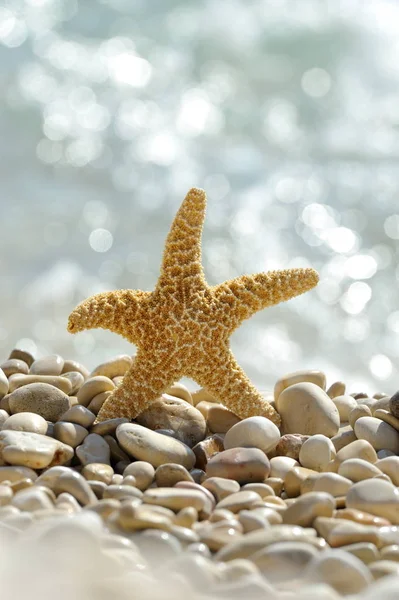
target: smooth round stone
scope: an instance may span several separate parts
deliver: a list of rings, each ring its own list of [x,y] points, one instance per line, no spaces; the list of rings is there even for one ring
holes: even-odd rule
[[[240,491],[230,495],[222,500],[217,504],[217,508],[225,508],[229,510],[234,513],[238,513],[242,510],[248,510],[255,506],[259,506],[262,505],[262,500],[260,495],[253,491]]]
[[[224,447],[226,450],[238,447],[250,447],[257,448],[266,453],[275,448],[280,439],[280,431],[274,423],[265,417],[259,416],[254,416],[245,419],[234,425],[227,431],[224,440]]]
[[[174,523],[179,526],[184,527],[191,528],[198,520],[198,511],[193,507],[185,507],[179,511],[176,515],[174,519]]]
[[[142,491],[145,491],[152,483],[154,479],[155,474],[155,470],[153,466],[148,462],[139,460],[130,464],[124,469],[123,473],[123,477],[126,477],[130,475],[135,477],[136,483],[136,487]]]
[[[60,419],[64,422],[68,422],[75,423],[87,429],[93,424],[96,418],[95,414],[85,407],[79,404],[77,404],[68,409],[65,413],[61,415]]]
[[[274,389],[274,398],[277,403],[276,405],[278,410],[278,400],[282,392],[289,387],[298,383],[309,382],[319,387],[324,391],[326,387],[326,378],[323,372],[316,370],[301,370],[292,373],[286,374],[276,382]]]
[[[65,393],[51,385],[44,383],[32,383],[17,389],[9,395],[9,405],[12,413],[31,412],[39,415],[46,420],[54,422],[58,420],[70,407],[70,399]]]
[[[6,481],[15,482],[19,481],[23,479],[30,479],[34,481],[38,478],[37,474],[33,469],[21,466],[0,466],[0,483]]]
[[[359,418],[367,416],[371,417],[372,415],[370,408],[368,406],[360,404],[351,410],[348,420],[353,429],[356,422]]]
[[[124,354],[116,356],[115,357],[99,365],[95,368],[91,374],[91,377],[100,376],[98,375],[104,376],[110,379],[119,376],[123,376],[129,370],[131,366],[133,361],[131,356]]]
[[[353,458],[360,458],[374,464],[377,460],[377,455],[375,450],[371,444],[366,440],[360,439],[362,440],[356,440],[347,445],[343,448],[337,452],[337,455],[335,460],[338,468],[340,464],[346,460]]]
[[[393,561],[387,560],[378,560],[373,563],[369,564],[369,568],[372,576],[376,580],[390,576],[394,576],[399,577],[399,564]]]
[[[338,381],[331,384],[331,386],[327,389],[327,393],[332,399],[338,396],[344,395],[346,390],[346,384],[340,381]]]
[[[314,383],[305,382],[292,385],[281,392],[278,398],[277,409],[281,416],[282,420],[284,433],[299,433],[307,435],[323,434],[329,437],[335,436],[339,429],[340,421],[338,410],[324,390]]]
[[[2,369],[0,367],[0,399],[4,397],[8,392],[9,388],[9,383],[7,377]]]
[[[199,490],[173,487],[175,488],[156,488],[148,489],[144,492],[143,499],[143,503],[148,504],[152,504],[165,507],[177,512],[182,509],[190,506],[194,508],[200,513],[204,510],[209,515],[211,511],[211,504],[206,495]]]
[[[304,442],[310,437],[299,434],[286,434],[281,437],[275,449],[276,456],[283,456],[298,460],[300,451]]]
[[[23,412],[9,416],[2,426],[2,430],[25,431],[45,435],[48,428],[48,422],[41,416],[35,413],[27,412]]]
[[[192,449],[196,457],[196,462],[195,464],[196,468],[204,470],[208,461],[211,457],[225,449],[224,444],[223,436],[220,434],[214,434],[209,436],[195,445]]]
[[[269,527],[269,523],[267,519],[261,515],[253,514],[253,510],[241,510],[239,516],[239,521],[243,527],[243,533],[247,533],[261,529],[266,529]]]
[[[276,478],[280,478],[284,480],[288,472],[295,467],[299,467],[300,465],[298,461],[289,457],[283,456],[278,456],[270,459],[270,477]]]
[[[155,481],[158,487],[173,487],[177,483],[181,481],[194,481],[187,469],[181,465],[173,463],[165,463],[157,468],[155,472]]]
[[[76,513],[80,511],[81,507],[77,500],[70,493],[66,492],[60,493],[56,499],[55,504],[56,507],[65,511],[68,513]],[[97,499],[94,494],[95,503]]]
[[[294,467],[288,471],[284,479],[284,489],[287,496],[289,498],[295,497],[306,491],[313,491],[313,485],[318,473],[310,469],[300,466]],[[305,481],[306,483],[306,488],[310,488],[305,490]],[[311,480],[312,484],[307,483]]]
[[[352,396],[348,395],[341,395],[333,398],[333,401],[338,410],[340,418],[341,423],[344,422],[348,422],[351,411],[359,405]]]
[[[12,505],[14,506],[22,511],[27,511],[31,512],[44,509],[52,509],[54,505],[47,492],[48,490],[45,491],[35,486],[30,488],[26,488],[17,492],[12,499]]]
[[[206,388],[200,388],[191,393],[193,401],[194,406],[196,406],[202,401],[219,404],[220,403],[219,399],[215,398]]]
[[[211,458],[206,467],[206,472],[208,477],[219,477],[236,480],[240,484],[255,482],[262,482],[270,474],[270,463],[265,453],[257,448],[234,448],[226,450]]]
[[[106,441],[98,434],[93,433],[86,436],[82,444],[76,448],[76,455],[84,466],[90,463],[97,463],[110,464],[110,448]]]
[[[62,376],[39,375],[27,374],[29,375],[21,374],[16,374],[9,377],[9,391],[10,393],[19,388],[35,383],[39,383],[49,385],[58,389],[68,395],[71,393],[72,385],[69,380]]]
[[[354,431],[351,429],[345,429],[339,431],[336,435],[331,438],[332,443],[333,442],[336,452],[340,450],[351,443],[357,440]]]
[[[110,378],[100,375],[91,377],[82,385],[77,394],[78,402],[82,405],[87,407],[92,399],[97,395],[103,392],[111,391],[111,392],[115,389],[115,385]]]
[[[72,360],[66,360],[65,359],[64,364],[62,371],[62,375],[63,375],[70,372],[77,372],[81,373],[85,380],[90,376],[90,373],[86,367],[80,363],[76,361]]]
[[[391,397],[389,405],[389,409],[391,413],[394,417],[399,418],[399,391],[398,391]]]
[[[323,471],[330,461],[334,459],[336,455],[336,453],[334,445],[330,439],[324,435],[320,434],[316,434],[305,441],[302,445],[299,455],[299,461],[303,467],[319,472]]]
[[[394,544],[383,547],[380,551],[380,555],[381,559],[394,561],[398,563],[399,563],[399,544]]]
[[[77,424],[64,421],[59,421],[54,424],[54,438],[72,447],[72,448],[76,448],[87,437],[88,433],[87,429]]]
[[[215,404],[211,404],[207,413],[207,422],[209,429],[212,433],[226,433],[229,429],[240,421],[240,418],[234,413],[222,405]]]
[[[211,552],[215,552],[219,550],[225,546],[238,539],[242,536],[241,532],[234,528],[227,524],[223,527],[219,526],[214,526],[200,534],[200,541],[206,544],[211,551]]]
[[[100,422],[93,425],[90,432],[95,433],[102,436],[109,435],[113,435],[115,432],[118,426],[124,423],[128,423],[131,421],[123,416],[118,418],[114,418],[105,420]]]
[[[117,464],[122,462],[127,464],[121,465],[121,469],[117,472],[122,474],[122,473],[126,466],[130,463],[130,459],[128,455],[121,449],[118,443],[115,438],[109,435],[104,435],[104,439],[108,444],[110,448],[111,458],[112,461]]]
[[[389,476],[394,486],[399,486],[399,456],[390,456],[377,460],[375,466],[379,469],[385,474]]]
[[[349,553],[339,550],[326,550],[313,558],[305,571],[304,576],[308,581],[325,583],[329,585],[339,593],[345,595],[362,593],[369,586],[372,581],[372,577],[366,566],[356,557]]]
[[[61,356],[56,354],[52,354],[35,360],[31,365],[29,370],[30,374],[47,375],[53,375],[57,376],[61,374],[64,364],[64,360]]]
[[[33,469],[42,469],[57,464],[62,464],[73,458],[73,449],[62,443],[46,436],[29,432],[6,430],[0,432],[0,448],[4,460],[11,465],[15,465],[29,467]]]
[[[72,371],[62,375],[64,379],[68,379],[70,381],[72,388],[69,394],[69,395],[73,395],[77,393],[80,388],[83,384],[85,380],[83,376],[80,372],[76,371]]]
[[[13,495],[13,491],[11,487],[8,485],[0,484],[0,507],[8,505],[12,499]]]
[[[191,448],[204,439],[206,435],[206,423],[205,419],[199,410],[184,400],[163,393],[160,398],[151,403],[149,407],[136,418],[137,423],[152,430],[165,429],[169,429],[175,432],[176,438]]]
[[[316,517],[331,517],[335,508],[335,500],[331,494],[324,492],[309,492],[301,496],[292,504],[286,509],[282,515],[284,523],[288,524],[297,525],[304,527],[310,527]]]
[[[22,350],[18,348],[14,348],[11,352],[9,356],[9,359],[18,359],[23,361],[29,366],[33,363],[34,359],[33,355],[30,353],[24,350]]]
[[[191,393],[185,385],[179,382],[176,382],[171,386],[166,389],[165,393],[169,395],[183,400],[192,405],[194,405]]]
[[[9,417],[10,416],[8,412],[3,409],[0,409],[0,428],[1,430],[2,426]]]
[[[399,454],[399,432],[394,429],[391,425],[374,417],[362,417],[356,421],[354,428],[355,433],[358,439],[364,439],[370,442],[370,443],[376,451],[384,449],[390,450],[396,454]]]
[[[87,480],[101,481],[108,485],[111,484],[112,478],[114,474],[113,468],[109,465],[101,463],[89,463],[83,467],[82,472],[82,476]]]
[[[242,491],[253,491],[259,494],[261,498],[263,498],[267,496],[271,496],[275,495],[274,489],[272,487],[265,483],[250,483],[242,486]]]
[[[360,559],[366,565],[377,560],[379,555],[379,552],[377,548],[374,544],[366,542],[360,542],[356,543],[345,545],[345,551]]]
[[[57,478],[54,486],[54,490],[57,495],[65,492],[71,494],[81,505],[85,506],[91,504],[96,503],[97,499],[94,492],[90,487],[86,479],[79,473],[70,469],[68,469]]]
[[[195,461],[195,455],[192,450],[188,446],[177,440],[157,433],[138,424],[121,424],[116,430],[116,434],[119,444],[126,453],[139,460],[146,461],[156,467],[166,463],[173,463],[182,464],[185,468],[189,470],[194,467]]]
[[[310,561],[319,554],[318,550],[314,547],[302,541],[286,541],[272,544],[260,550],[251,556],[251,560],[260,570],[270,583],[277,584],[286,581],[288,572],[290,579],[301,578],[304,570]]]
[[[172,522],[171,518],[158,512],[153,510],[150,506],[135,506],[129,503],[125,503],[118,511],[118,522],[122,529],[130,532],[151,529],[169,530],[171,528]]]
[[[28,374],[29,368],[27,364],[23,360],[14,358],[15,359],[9,359],[1,363],[0,367],[6,376],[8,378],[17,373]]]
[[[317,492],[320,491],[326,492],[330,494],[334,497],[346,496],[346,495],[352,484],[351,480],[343,476],[336,473],[321,473],[317,478],[313,486],[313,491]]]
[[[378,516],[388,519],[393,524],[399,524],[399,489],[388,482],[383,480],[374,478],[353,484],[346,497],[346,506]]]
[[[236,480],[220,477],[209,477],[202,483],[203,487],[209,490],[215,497],[218,502],[223,499],[234,493],[239,492],[240,488],[240,484]]]
[[[98,394],[91,400],[87,407],[88,409],[96,415],[98,415],[98,414],[102,407],[105,402],[112,393],[111,391],[106,391]]]
[[[338,470],[338,474],[349,479],[354,483],[367,479],[382,475],[382,471],[375,465],[369,462],[359,458],[355,458],[353,459],[349,459],[340,464]]]

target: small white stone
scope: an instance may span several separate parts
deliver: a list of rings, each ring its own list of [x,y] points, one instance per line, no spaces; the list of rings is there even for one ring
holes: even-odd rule
[[[45,435],[48,428],[48,423],[43,417],[35,413],[27,412],[12,414],[4,423],[1,430],[8,430],[32,432],[33,433]]]
[[[374,417],[361,417],[355,422],[354,429],[356,436],[360,439],[368,440],[375,450],[389,450],[395,454],[399,454],[399,432],[394,429],[391,425]]]
[[[238,447],[251,447],[258,448],[266,453],[275,448],[280,438],[280,431],[274,423],[265,417],[259,416],[254,416],[245,419],[232,426],[227,432],[224,439],[224,448],[227,449]]]
[[[299,454],[299,461],[303,467],[320,472],[335,458],[336,454],[335,447],[331,440],[326,436],[321,434],[317,434],[304,441]]]

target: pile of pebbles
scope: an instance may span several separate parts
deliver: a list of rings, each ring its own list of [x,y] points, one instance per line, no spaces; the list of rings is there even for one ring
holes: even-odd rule
[[[132,356],[120,355],[98,366],[91,374],[81,363],[54,355],[36,359],[27,352],[15,348],[0,366],[0,578],[5,600],[25,593],[45,599],[56,594],[77,598],[127,598],[133,587],[140,598],[219,598],[334,599],[348,596],[361,599],[392,598],[399,594],[399,394],[347,394],[344,382],[335,382],[326,390],[326,377],[321,371],[309,370],[284,375],[264,397],[282,416],[282,431],[262,415],[241,420],[202,388],[193,393],[177,382],[132,422],[122,418],[96,423],[96,414],[132,364]]]

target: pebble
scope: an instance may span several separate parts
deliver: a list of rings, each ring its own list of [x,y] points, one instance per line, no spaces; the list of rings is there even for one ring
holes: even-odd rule
[[[323,372],[316,370],[301,370],[283,376],[282,378],[278,379],[274,387],[274,400],[277,402],[282,392],[289,387],[296,384],[306,382],[310,382],[315,385],[319,386],[322,390],[326,390],[326,378]],[[277,407],[278,409],[278,402]]]
[[[151,403],[149,407],[136,418],[137,423],[152,430],[163,429],[170,429],[175,432],[177,439],[191,448],[204,439],[206,434],[206,422],[204,417],[199,410],[184,400],[164,394],[159,399]]]
[[[116,431],[117,438],[120,445],[129,455],[136,459],[146,461],[156,467],[166,463],[173,463],[182,464],[185,468],[189,470],[194,467],[195,461],[195,455],[191,449],[186,445],[179,441],[157,433],[138,424],[134,424],[127,423],[119,426]]]
[[[173,488],[154,488],[145,490],[143,497],[143,502],[147,504],[153,504],[165,507],[177,512],[182,509],[190,506],[196,509],[199,513],[204,512],[209,516],[212,506],[207,496],[200,491],[195,489]]]
[[[316,492],[309,492],[300,496],[294,503],[285,510],[282,516],[283,518],[283,522],[287,524],[299,525],[303,527],[310,527],[316,517],[331,517],[335,508],[335,502],[333,497],[330,493],[314,491]]]
[[[363,511],[388,519],[393,524],[399,524],[399,489],[387,481],[380,480],[375,478],[354,483],[348,492],[346,499],[346,507],[353,508]]]
[[[90,487],[87,481],[83,475],[68,468],[66,471],[62,472],[55,482],[54,486],[54,490],[57,495],[66,492],[70,494],[83,506],[89,505],[97,502],[97,499],[93,491]]]
[[[110,378],[100,375],[87,379],[85,382],[80,388],[77,394],[78,401],[80,405],[84,406],[88,406],[95,396],[103,392],[111,391],[111,392],[115,389],[115,385]]]
[[[195,467],[199,469],[205,470],[207,464],[210,458],[216,454],[224,450],[224,441],[223,437],[219,434],[214,434],[209,436],[205,439],[196,444],[192,449],[196,457]]]
[[[317,434],[304,441],[300,450],[299,457],[299,461],[303,467],[320,472],[324,470],[327,466],[336,456],[336,452],[333,442],[326,436],[321,434]]]
[[[109,465],[110,463],[110,449],[107,443],[99,434],[92,433],[85,437],[82,444],[76,448],[76,455],[84,466],[90,463],[101,463]]]
[[[121,449],[118,443],[115,438],[110,435],[104,435],[104,439],[110,447],[111,460],[117,463],[122,461],[130,464],[130,459],[128,455]],[[124,465],[122,471],[124,469],[126,465]]]
[[[16,482],[21,480],[25,478],[26,479],[36,480],[39,477],[33,469],[22,466],[0,466],[0,483],[5,481]]]
[[[90,372],[89,371],[85,366],[78,362],[73,360],[66,360],[65,359],[64,364],[62,371],[62,375],[63,375],[70,372],[77,372],[81,373],[85,381],[90,376]]]
[[[26,362],[20,359],[13,358],[15,359],[9,359],[1,363],[0,367],[7,378],[9,378],[16,373],[27,374],[29,373],[29,367]]]
[[[53,509],[54,504],[50,497],[49,498],[48,490],[40,488],[40,486],[36,486],[31,488],[26,488],[15,493],[12,499],[11,504],[22,511],[27,511],[31,512],[43,509]]]
[[[113,468],[109,465],[101,463],[87,463],[83,468],[81,472],[82,476],[87,480],[96,481],[100,481],[108,485],[111,484],[112,478],[114,474]]]
[[[374,411],[373,416],[383,421],[393,427],[398,433],[399,435],[399,418],[395,417],[389,412],[387,410],[379,409]],[[384,448],[384,450],[388,450],[386,449]]]
[[[183,400],[192,405],[194,405],[192,395],[186,386],[179,382],[175,382],[172,386],[168,387],[165,393],[169,395]]]
[[[119,509],[117,518],[120,526],[126,531],[130,532],[151,529],[169,530],[171,528],[172,522],[171,518],[158,512],[153,510],[150,506],[135,506],[130,503],[126,503]]]
[[[9,391],[10,393],[20,388],[33,383],[40,383],[53,386],[68,395],[71,393],[72,388],[72,384],[67,378],[60,376],[34,375],[15,374],[10,377],[9,382]]]
[[[382,475],[382,471],[378,468],[377,463],[373,464],[367,461],[360,458],[351,458],[353,459],[348,459],[341,463],[338,469],[338,474],[343,476],[349,479],[354,483],[367,479]]]
[[[330,385],[330,386],[327,390],[327,395],[328,393],[329,397],[333,399],[337,396],[344,395],[346,390],[346,384],[340,381],[337,381]]]
[[[203,483],[203,487],[209,490],[215,497],[218,502],[222,500],[230,495],[235,493],[240,490],[240,485],[236,480],[220,477],[208,477]]]
[[[330,472],[332,473],[322,473],[315,479],[313,487],[313,491],[321,491],[326,492],[330,494],[334,497],[346,496],[347,492],[350,488],[352,484],[351,480],[343,476],[336,473]]]
[[[351,427],[354,428],[354,426],[356,422],[359,418],[367,416],[371,417],[372,415],[370,408],[366,405],[360,404],[351,410],[348,421]]]
[[[344,551],[336,550],[327,550],[312,559],[303,575],[308,581],[326,583],[340,594],[346,595],[355,594],[363,592],[372,581],[372,577],[369,571],[362,561],[355,556]]]
[[[16,348],[14,348],[11,352],[9,358],[9,359],[13,359],[15,358],[21,360],[22,360],[30,367],[34,360],[34,358],[32,354],[26,351]]]
[[[340,450],[351,443],[357,440],[356,436],[353,430],[351,428],[349,429],[341,430],[334,436],[331,439],[334,445],[336,452]]]
[[[207,422],[209,429],[212,433],[226,433],[229,429],[240,421],[240,418],[231,411],[222,405],[211,404],[207,413]]]
[[[390,576],[390,575],[399,577],[399,564],[389,560],[378,560],[373,563],[369,564],[370,573],[376,581],[377,580],[384,577]]]
[[[262,451],[257,448],[233,448],[219,453],[208,461],[206,468],[206,473],[208,477],[219,477],[236,480],[239,484],[254,482],[263,482],[268,476],[270,472],[270,463],[268,458]]]
[[[126,467],[123,472],[123,478],[131,475],[135,477],[136,483],[137,488],[144,492],[152,484],[155,474],[155,470],[151,463],[145,461],[137,460]]]
[[[389,476],[394,486],[399,486],[399,456],[389,456],[376,461],[375,466],[383,473]]]
[[[356,408],[358,405],[357,401],[350,395],[341,395],[333,398],[333,401],[338,410],[340,418],[341,423],[349,421],[349,417],[352,410]]]
[[[7,377],[2,369],[0,367],[0,399],[4,397],[8,392],[9,388],[9,383]]]
[[[124,354],[116,356],[115,357],[97,366],[92,372],[90,376],[92,378],[98,376],[104,376],[112,380],[114,377],[123,376],[129,370],[132,365],[133,360],[131,356]]]
[[[304,570],[313,558],[314,559],[318,554],[318,550],[314,547],[302,541],[287,541],[274,543],[258,551],[251,556],[251,560],[260,570],[264,577],[271,583],[275,585],[280,583],[286,581],[288,575],[290,579],[301,578]]]
[[[88,435],[87,429],[78,424],[64,421],[59,421],[54,424],[54,438],[74,448],[81,444]]]
[[[345,551],[360,559],[366,565],[377,560],[379,556],[379,552],[377,548],[374,544],[366,542],[359,542],[345,545]]]
[[[217,508],[225,508],[229,510],[234,513],[238,513],[242,510],[249,510],[254,507],[262,505],[261,496],[257,493],[253,491],[248,490],[246,491],[240,491],[229,495],[223,499],[218,502]]]
[[[389,407],[389,409],[391,413],[394,417],[399,418],[399,391],[398,391],[390,398]]]
[[[300,451],[304,442],[310,437],[299,434],[284,434],[280,439],[275,449],[276,456],[284,456],[292,458],[298,461],[299,457]]]
[[[39,415],[46,420],[54,422],[58,420],[70,407],[70,399],[66,394],[52,385],[45,383],[30,383],[12,392],[9,396],[9,405],[12,413],[31,412]]]
[[[96,418],[95,414],[85,407],[79,404],[68,409],[65,413],[61,415],[60,420],[67,422],[75,423],[85,428],[89,428],[94,422]]]
[[[63,464],[69,461],[73,456],[73,449],[62,443],[46,436],[30,432],[6,430],[0,432],[0,449],[3,459],[8,463],[13,465],[29,467],[33,469],[41,469],[58,464]]]
[[[83,376],[80,372],[76,371],[72,371],[64,374],[61,376],[65,379],[68,379],[70,382],[72,387],[70,392],[69,393],[70,396],[75,395],[83,384],[85,380]]]
[[[35,360],[30,366],[29,373],[37,375],[53,375],[57,376],[61,374],[64,364],[64,359],[60,355],[56,354],[52,354]]]
[[[2,429],[3,430],[25,431],[45,435],[48,428],[48,423],[43,417],[35,413],[26,412],[10,415],[3,424]]]
[[[181,465],[172,463],[165,463],[165,464],[158,466],[155,472],[155,482],[158,487],[173,487],[177,483],[181,481],[194,481],[192,477],[185,467]]]
[[[298,461],[289,457],[283,456],[278,456],[270,459],[270,477],[275,478],[280,478],[284,480],[288,472],[294,467],[299,467],[300,465]]]
[[[356,440],[347,445],[343,448],[337,452],[336,458],[334,460],[338,469],[340,464],[346,460],[353,458],[360,458],[374,464],[377,460],[377,455],[372,445],[366,440]]]
[[[361,417],[355,422],[354,429],[357,438],[367,440],[373,447],[376,451],[384,449],[391,450],[394,454],[399,454],[399,432],[395,430],[392,426],[374,417]]]
[[[284,489],[288,498],[296,497],[305,492],[313,490],[313,484],[317,476],[317,472],[300,466],[295,466],[286,473],[284,480]],[[313,481],[310,486],[308,482]],[[305,482],[307,482],[306,488],[305,486]]]
[[[322,434],[330,438],[338,433],[340,422],[338,410],[331,399],[322,388],[313,383],[304,382],[292,385],[281,392],[278,398],[277,405],[277,409],[281,416],[282,420],[284,433],[299,433],[307,435]]]
[[[248,447],[257,448],[267,453],[276,447],[280,439],[280,431],[274,423],[265,417],[259,416],[254,416],[245,419],[234,425],[227,431],[224,440],[224,447],[226,450],[239,447]]]

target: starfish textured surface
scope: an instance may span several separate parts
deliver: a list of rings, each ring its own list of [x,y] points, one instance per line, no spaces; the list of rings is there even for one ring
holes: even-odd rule
[[[138,350],[131,368],[125,375],[121,385],[107,398],[98,415],[100,421],[116,417],[134,418],[144,410],[172,384],[185,375],[207,390],[241,418],[257,415],[265,416],[279,426],[280,418],[277,412],[260,394],[237,363],[229,347],[229,337],[241,322],[260,310],[308,291],[318,283],[318,273],[311,268],[282,270],[242,276],[215,286],[209,286],[205,280],[201,259],[201,238],[206,205],[206,196],[203,190],[194,188],[189,191],[176,216],[167,238],[159,280],[153,292],[122,290],[97,294],[79,304],[69,317],[68,330],[72,333],[92,328],[108,329],[123,336],[136,345]]]

